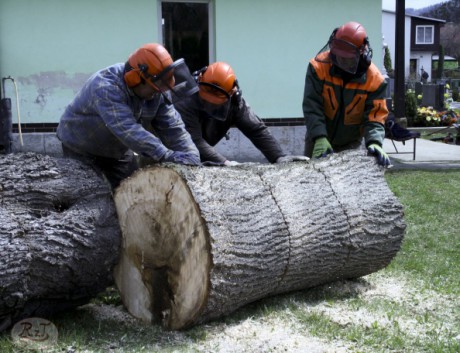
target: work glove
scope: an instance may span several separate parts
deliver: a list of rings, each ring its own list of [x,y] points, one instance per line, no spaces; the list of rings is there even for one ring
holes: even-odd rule
[[[378,164],[383,166],[386,167],[390,167],[391,163],[388,154],[383,151],[382,147],[377,144],[370,144],[368,147],[368,152],[376,157],[377,159]]]
[[[320,158],[325,157],[329,154],[331,154],[334,152],[332,147],[327,138],[325,137],[320,137],[315,140],[314,145],[312,156],[314,158]]]
[[[172,154],[163,160],[166,162],[169,162],[188,165],[201,165],[201,161],[200,161],[199,157],[194,154],[189,152],[175,151]]]
[[[225,166],[236,166],[240,164],[239,162],[226,160],[224,163]]]
[[[286,163],[298,161],[308,161],[309,159],[309,158],[305,156],[287,155],[285,156],[284,156],[277,158],[276,163]]]

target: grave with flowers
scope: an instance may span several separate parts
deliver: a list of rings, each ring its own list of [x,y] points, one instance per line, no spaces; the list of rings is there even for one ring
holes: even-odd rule
[[[415,90],[408,90],[406,93],[406,113],[409,128],[423,132],[432,140],[438,140],[443,142],[460,144],[460,105],[452,99],[452,91],[449,84],[439,85],[436,89],[424,90],[422,94],[415,95]],[[436,94],[436,97],[426,97],[427,94]],[[428,102],[436,103],[432,105],[424,105]]]

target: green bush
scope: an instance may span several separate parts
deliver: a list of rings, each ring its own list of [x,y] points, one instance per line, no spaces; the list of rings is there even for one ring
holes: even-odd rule
[[[459,96],[459,90],[456,88],[455,87],[452,91],[452,97],[453,101],[458,102],[460,97]]]
[[[385,47],[384,61],[384,65],[385,69],[386,70],[389,77],[392,78],[394,77],[394,71],[392,65],[391,57],[390,52],[388,47]]]
[[[410,89],[406,91],[405,96],[405,114],[409,126],[413,126],[414,121],[416,116],[417,116],[417,99],[414,90]]]

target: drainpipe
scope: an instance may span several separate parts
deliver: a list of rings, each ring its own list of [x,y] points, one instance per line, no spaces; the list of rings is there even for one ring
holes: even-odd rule
[[[0,109],[0,154],[8,154],[12,152],[12,118],[11,103],[11,99],[5,97],[5,80],[12,79],[11,77],[7,77],[2,79],[2,90],[0,93],[1,102]],[[1,92],[3,92],[3,96],[2,98]]]

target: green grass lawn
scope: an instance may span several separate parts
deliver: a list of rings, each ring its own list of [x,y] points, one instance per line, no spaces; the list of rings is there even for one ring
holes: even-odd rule
[[[441,293],[460,295],[460,171],[399,171],[385,174],[387,181],[391,189],[400,200],[405,210],[405,220],[408,225],[403,246],[398,255],[387,270],[398,272],[410,272],[422,279],[425,285]]]
[[[169,332],[156,325],[146,325],[126,318],[106,317],[102,319],[91,310],[117,308],[116,314],[122,310],[116,292],[108,292],[93,309],[78,310],[52,318],[59,331],[59,340],[56,346],[36,352],[61,352],[65,353],[88,352],[228,352],[302,352],[307,351],[335,353],[385,353],[390,352],[413,353],[460,353],[460,170],[440,171],[411,171],[391,170],[384,175],[390,188],[403,204],[407,226],[402,248],[389,266],[383,270],[360,279],[333,283],[307,290],[269,298],[253,303],[225,318],[181,332]],[[0,334],[0,352],[31,352],[14,346],[8,332]]]

